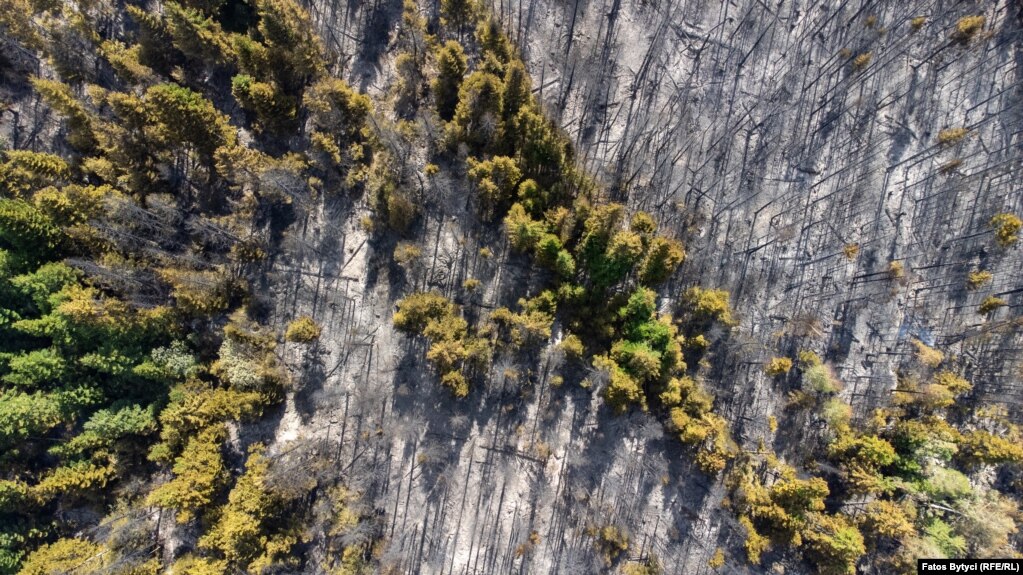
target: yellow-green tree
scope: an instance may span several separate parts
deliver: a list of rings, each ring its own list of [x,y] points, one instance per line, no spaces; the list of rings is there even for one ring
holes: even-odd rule
[[[452,120],[453,129],[452,134],[456,141],[467,144],[472,150],[481,151],[489,150],[502,129],[501,113],[501,102],[503,87],[501,79],[489,72],[477,71],[468,76],[459,88],[458,102]]]
[[[224,426],[216,425],[204,429],[188,440],[180,456],[176,459],[172,469],[174,477],[151,492],[147,500],[149,504],[177,510],[176,520],[180,523],[187,523],[210,505],[217,494],[224,487],[229,476],[221,452],[221,445],[225,435]]]
[[[464,48],[456,41],[450,40],[437,49],[435,55],[437,70],[437,75],[432,84],[436,109],[441,119],[447,121],[452,119],[459,101],[459,94],[463,79],[468,68]]]
[[[290,529],[287,521],[283,520],[285,501],[267,482],[269,461],[264,454],[264,446],[257,444],[250,448],[244,471],[230,492],[227,503],[219,511],[219,517],[210,529],[199,541],[199,547],[214,550],[230,564],[246,572],[258,573],[274,565],[293,563],[291,549],[298,541],[296,534]]]
[[[514,159],[506,156],[497,156],[482,161],[472,158],[468,160],[468,176],[475,185],[480,206],[480,211],[484,218],[491,219],[497,214],[503,212],[503,208],[514,198],[521,175],[520,171]]]

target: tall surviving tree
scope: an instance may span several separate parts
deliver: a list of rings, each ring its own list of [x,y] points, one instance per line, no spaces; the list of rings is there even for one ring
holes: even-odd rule
[[[232,144],[235,140],[235,131],[230,125],[226,116],[217,111],[211,102],[198,93],[174,83],[164,83],[152,87],[147,90],[144,101],[147,116],[151,121],[151,133],[154,140],[166,145],[185,146],[194,149],[206,164],[212,166],[214,153],[219,147]]]
[[[167,2],[164,28],[174,46],[195,65],[224,65],[232,60],[233,54],[227,37],[219,23],[211,16],[197,9],[183,6],[175,2]]]
[[[491,73],[476,71],[469,75],[459,88],[458,102],[452,119],[453,135],[456,141],[467,144],[473,151],[490,151],[495,145],[497,139],[502,132],[501,109],[501,100],[503,92],[503,85],[501,79]]]
[[[504,91],[502,95],[502,118],[506,123],[513,122],[522,108],[527,105],[532,103],[531,88],[531,81],[523,63],[518,59],[513,59],[506,67],[504,78]],[[510,130],[513,134],[517,132]]]
[[[199,541],[199,546],[214,551],[232,565],[247,572],[259,572],[272,566],[297,565],[291,549],[298,541],[297,530],[287,522],[284,498],[266,482],[270,461],[264,454],[265,448],[258,444],[250,448],[244,471],[229,494],[227,503],[210,529]]]
[[[540,112],[534,105],[521,105],[511,124],[513,130],[508,134],[516,144],[519,160],[525,175],[536,180],[543,186],[551,186],[557,183],[561,176],[568,157],[567,144],[555,128]]]
[[[478,17],[479,9],[475,0],[441,0],[440,7],[442,17],[448,22],[446,23],[455,27],[460,39],[464,30],[472,25]]]
[[[456,107],[459,102],[459,94],[463,79],[468,68],[466,56],[461,44],[454,40],[450,40],[437,49],[435,54],[437,75],[432,85],[436,109],[438,114],[442,120],[449,121],[454,117]]]
[[[325,51],[308,14],[299,4],[292,0],[256,0],[255,5],[259,18],[258,31],[266,48],[268,70],[275,75],[275,80],[285,94],[298,96],[306,85],[324,73]]]

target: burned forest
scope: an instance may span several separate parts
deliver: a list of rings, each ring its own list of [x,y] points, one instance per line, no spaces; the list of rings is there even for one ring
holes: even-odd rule
[[[0,0],[0,575],[541,574],[699,575],[776,573],[842,575],[914,574],[920,558],[1020,558],[1023,553],[1023,9],[1019,1],[555,0]]]

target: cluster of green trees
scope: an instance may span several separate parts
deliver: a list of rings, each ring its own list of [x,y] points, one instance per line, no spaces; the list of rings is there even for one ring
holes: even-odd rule
[[[281,335],[259,324],[249,284],[262,273],[266,254],[274,248],[271,228],[284,224],[290,203],[328,189],[359,191],[373,157],[370,100],[327,72],[325,52],[306,12],[292,0],[166,2],[157,13],[129,4],[130,25],[110,27],[92,3],[35,3],[0,1],[0,33],[26,51],[44,58],[47,77],[27,77],[36,95],[62,120],[52,153],[4,148],[0,158],[0,573],[157,573],[166,568],[151,552],[128,552],[125,537],[91,541],[79,517],[106,516],[115,500],[119,509],[103,521],[105,534],[140,509],[163,508],[201,533],[197,549],[171,567],[177,572],[220,573],[297,565],[294,549],[308,510],[308,492],[295,493],[266,484],[271,461],[260,447],[250,451],[244,474],[234,478],[226,459],[229,424],[255,418],[282,398],[289,381],[275,356]],[[310,318],[298,318],[284,335],[305,344],[318,338],[321,328]],[[361,543],[356,551],[338,544],[337,562],[366,565],[371,550]],[[147,513],[130,528],[151,546],[157,535]],[[238,133],[243,127],[255,136],[243,142]],[[113,28],[134,32],[105,37]]]
[[[444,123],[447,143],[436,153],[453,164],[463,160],[478,214],[485,221],[501,220],[509,247],[532,258],[546,280],[547,290],[518,302],[518,311],[498,307],[476,326],[470,326],[451,302],[435,293],[416,293],[399,302],[394,321],[397,328],[429,339],[427,355],[445,383],[460,397],[468,393],[473,374],[484,374],[493,353],[500,351],[527,352],[550,340],[556,317],[568,328],[562,347],[577,366],[588,351],[592,376],[585,383],[600,382],[608,406],[617,412],[654,407],[665,423],[686,444],[692,446],[702,469],[718,473],[734,451],[725,420],[712,412],[713,397],[701,388],[683,357],[683,349],[698,355],[706,351],[706,329],[733,324],[726,291],[695,288],[686,293],[678,310],[680,321],[657,311],[655,289],[668,281],[686,257],[680,241],[658,233],[655,219],[642,211],[627,217],[625,206],[604,200],[597,186],[576,169],[570,141],[542,113],[531,93],[529,76],[500,27],[472,2],[453,0],[441,4],[442,19],[455,26],[436,36],[424,35],[423,24],[406,6],[404,25],[409,51],[400,57],[402,68],[419,61],[422,45],[429,46],[436,75],[430,82],[436,116]],[[463,42],[465,30],[475,30],[474,42]],[[405,78],[398,91],[408,91]]]
[[[767,456],[744,455],[729,476],[730,504],[746,531],[746,549],[750,562],[757,563],[771,546],[798,548],[820,573],[853,574],[862,556],[871,552],[880,566],[893,573],[915,573],[917,557],[993,557],[1010,555],[1019,513],[1017,484],[983,480],[985,469],[1018,468],[1023,462],[1023,432],[996,409],[977,409],[970,402],[971,383],[950,368],[954,365],[942,352],[917,341],[917,353],[899,374],[899,383],[890,406],[876,410],[868,420],[854,424],[849,406],[837,395],[842,386],[833,372],[814,352],[802,352],[797,363],[801,388],[792,393],[792,407],[812,410],[827,426],[827,444],[820,456],[829,462],[814,476],[802,476],[768,451]]]
[[[594,546],[606,566],[610,567],[619,557],[629,549],[630,542],[630,538],[628,534],[618,527],[612,524],[606,524],[602,525],[590,525],[585,530],[585,534],[589,537],[593,538]]]
[[[50,514],[62,506],[73,507],[135,471],[136,461],[145,459],[147,441],[157,429],[157,414],[170,387],[195,371],[197,361],[186,342],[175,310],[165,304],[141,309],[90,284],[81,271],[63,262],[64,258],[83,254],[97,238],[83,227],[100,215],[106,202],[118,194],[111,187],[71,184],[72,167],[56,156],[19,151],[4,154],[0,190],[0,459],[3,463],[0,493],[0,572],[14,572],[25,552],[58,528]]]
[[[133,522],[121,524],[126,513],[104,520],[104,527],[118,534],[102,543],[79,537],[67,537],[42,545],[26,558],[19,572],[24,575],[51,575],[55,573],[114,573],[120,575],[155,575],[166,572],[211,575],[240,572],[262,573],[289,568],[301,568],[301,559],[294,551],[314,518],[303,502],[315,491],[323,491],[329,515],[323,526],[328,543],[322,566],[333,574],[360,575],[373,572],[377,567],[373,556],[375,541],[357,533],[360,527],[373,520],[360,500],[360,494],[330,481],[324,481],[302,469],[289,469],[287,479],[281,477],[282,470],[259,443],[250,447],[242,473],[227,490],[230,475],[219,455],[222,428],[195,436],[196,447],[191,459],[182,462],[181,477],[189,477],[188,485],[178,479],[153,492],[150,499],[189,497],[198,503],[216,493],[224,503],[205,512],[199,521],[204,528],[195,549],[165,566],[152,552],[152,541],[137,532],[145,518],[129,517]],[[125,543],[133,538],[141,541]]]
[[[855,563],[865,551],[863,538],[850,519],[842,515],[825,513],[825,499],[829,494],[828,484],[821,478],[800,479],[795,469],[769,457],[757,470],[750,460],[739,463],[728,477],[728,484],[733,494],[729,505],[739,514],[739,522],[747,531],[745,547],[750,563],[760,563],[762,554],[773,544],[784,544],[803,548],[807,557],[814,561],[820,573],[855,574]],[[766,485],[761,477],[769,474],[775,477],[773,483]]]
[[[703,471],[713,475],[723,470],[736,451],[726,420],[714,411],[714,397],[700,384],[699,365],[710,343],[705,334],[713,328],[728,328],[734,324],[726,291],[694,287],[685,291],[672,314],[658,312],[657,293],[640,282],[629,293],[613,292],[604,305],[587,298],[587,287],[562,285],[558,292],[566,301],[567,312],[563,315],[573,329],[588,336],[585,341],[569,332],[560,344],[569,357],[585,357],[584,350],[589,351],[592,370],[591,380],[601,380],[604,400],[613,411],[620,413],[636,408],[657,414],[668,430],[692,450],[696,462]],[[586,309],[599,310],[593,316],[586,316]]]
[[[608,379],[604,397],[612,408],[621,412],[635,405],[646,411],[651,400],[664,413],[667,425],[683,443],[697,449],[696,460],[700,467],[709,473],[716,473],[722,470],[734,451],[726,420],[712,411],[714,398],[689,374],[683,356],[684,347],[699,353],[702,343],[687,341],[669,315],[657,315],[655,291],[641,287],[636,290],[616,315],[620,322],[615,328],[616,338],[608,354],[596,356],[592,362]]]
[[[489,363],[491,353],[489,340],[470,332],[468,324],[460,315],[457,306],[441,295],[433,292],[411,294],[398,302],[398,309],[393,318],[396,327],[406,332],[423,336],[431,343],[426,355],[440,375],[441,383],[450,389],[456,397],[465,397],[469,392],[469,379],[474,371],[484,369]]]
[[[163,570],[201,574],[302,569],[301,543],[318,512],[309,502],[326,496],[329,503],[325,568],[340,573],[372,572],[376,536],[348,536],[372,519],[356,493],[322,474],[282,482],[277,461],[259,444],[248,450],[240,476],[229,463],[227,440],[233,423],[254,419],[280,400],[289,382],[274,353],[281,339],[306,345],[319,339],[322,328],[310,317],[296,318],[282,335],[260,325],[250,283],[260,275],[294,204],[324,193],[368,193],[381,231],[408,233],[419,211],[403,177],[408,161],[380,130],[371,100],[329,73],[325,50],[304,10],[292,0],[188,0],[164,2],[159,13],[128,5],[129,26],[105,26],[93,4],[0,0],[0,28],[21,50],[44,57],[46,76],[27,78],[39,99],[62,119],[54,153],[3,149],[0,167],[0,573],[157,573]],[[456,397],[487,373],[494,353],[531,353],[551,340],[557,323],[564,327],[560,348],[575,366],[587,368],[611,410],[651,409],[709,473],[719,473],[737,455],[727,427],[696,373],[712,329],[735,325],[726,291],[688,288],[669,313],[662,313],[656,291],[674,276],[687,255],[680,241],[659,232],[653,217],[604,200],[597,186],[575,168],[573,148],[532,97],[529,76],[501,28],[472,0],[442,0],[438,27],[408,0],[398,32],[394,108],[397,118],[416,118],[422,100],[445,128],[430,148],[438,163],[463,168],[480,218],[501,222],[509,247],[533,261],[544,288],[470,325],[459,307],[436,292],[415,293],[398,302],[395,327],[428,341],[426,357]],[[922,346],[917,370],[903,374],[892,406],[855,426],[833,370],[814,353],[774,359],[764,368],[773,377],[799,380],[791,405],[812,410],[828,425],[831,472],[808,478],[772,457],[741,456],[729,474],[732,505],[746,529],[748,558],[758,562],[771,545],[797,547],[824,573],[851,573],[864,552],[875,550],[903,570],[914,555],[996,555],[1015,531],[1017,495],[969,478],[975,469],[1023,463],[1022,432],[998,414],[960,409],[971,387],[938,351]],[[149,508],[165,509],[197,532],[196,546],[170,566],[153,557],[151,537],[95,537],[76,517],[108,514],[103,531],[156,533]],[[628,537],[610,525],[588,532],[609,564],[628,550]],[[997,243],[1008,248],[1019,239],[1020,218],[1001,213],[991,221]],[[656,561],[635,568],[655,573]]]

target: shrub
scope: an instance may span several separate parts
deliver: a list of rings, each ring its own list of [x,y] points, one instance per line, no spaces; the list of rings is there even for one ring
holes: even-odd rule
[[[265,392],[275,392],[286,380],[286,376],[279,368],[274,351],[276,344],[275,335],[246,318],[239,312],[234,315],[231,322],[224,329],[225,337],[219,351],[219,358],[213,365],[211,371],[236,388],[241,390]]]
[[[910,22],[913,30],[916,31],[920,30],[926,23],[927,21],[926,17],[922,16],[912,18]]]
[[[956,529],[963,537],[967,543],[971,556],[988,557],[999,557],[1008,547],[1011,535],[1016,533],[1019,516],[1019,509],[1013,500],[1003,496],[995,491],[991,491],[987,495],[975,497],[961,503],[962,514],[956,519]]]
[[[914,535],[904,540],[900,549],[893,562],[899,573],[914,573],[916,570],[918,558],[945,558],[946,554],[931,538],[924,535]]]
[[[772,377],[782,376],[791,370],[793,363],[791,359],[786,357],[774,357],[765,365],[764,370],[766,374]]]
[[[446,297],[434,292],[424,292],[409,295],[397,303],[398,309],[394,315],[393,321],[395,326],[402,331],[419,334],[423,332],[429,321],[439,319],[454,312],[454,306]]]
[[[1018,233],[1023,225],[1023,220],[1014,214],[1008,213],[999,213],[991,218],[990,225],[995,231],[995,237],[998,244],[1003,247],[1007,247],[1015,244],[1018,240]]]
[[[421,250],[417,245],[406,242],[399,242],[394,249],[392,257],[395,263],[403,267],[409,267],[419,260],[422,254]]]
[[[287,328],[285,335],[285,339],[290,342],[309,343],[319,338],[321,334],[321,328],[310,316],[301,316],[290,323]]]
[[[900,280],[904,279],[905,275],[905,268],[903,263],[899,261],[893,261],[889,263],[888,271],[887,269],[889,278],[893,280]]]
[[[387,193],[384,199],[384,207],[386,211],[388,227],[401,235],[406,232],[412,224],[417,216],[419,208],[403,193],[396,190],[392,190]]]
[[[726,325],[734,325],[735,323],[729,301],[729,294],[726,290],[706,289],[699,287],[688,288],[684,295],[684,301],[689,305],[693,312],[698,318],[720,322]]]
[[[616,526],[610,525],[606,525],[602,527],[591,526],[586,529],[586,534],[595,539],[594,544],[597,550],[600,554],[605,564],[609,567],[624,552],[629,548],[629,538],[627,534]]]
[[[852,418],[852,411],[851,406],[837,397],[832,397],[824,403],[821,409],[821,414],[831,429],[841,432],[848,429],[850,423]]]
[[[941,130],[938,135],[937,138],[938,143],[942,145],[950,145],[955,144],[963,140],[970,131],[964,127],[956,127]]]
[[[157,270],[158,275],[171,286],[176,306],[185,313],[195,316],[206,316],[227,310],[242,287],[222,268],[210,270],[192,270],[169,267]]]
[[[818,364],[805,369],[802,378],[802,388],[807,391],[812,391],[819,394],[827,394],[836,393],[841,390],[842,385],[834,376],[831,368],[823,364]]]
[[[975,15],[962,17],[957,21],[955,29],[951,37],[958,42],[965,43],[969,42],[976,34],[982,30],[986,22],[985,16],[981,15]]]
[[[971,272],[968,276],[967,283],[967,289],[974,290],[988,283],[994,278],[992,272],[981,270]]]
[[[575,359],[582,357],[584,352],[584,347],[582,342],[579,337],[573,334],[566,334],[560,343],[560,346],[567,356]]]
[[[945,386],[935,383],[920,385],[913,379],[909,377],[904,378],[900,377],[900,389],[895,389],[895,403],[900,406],[907,405],[913,405],[925,410],[931,410],[949,407],[954,404],[954,394]]]
[[[935,381],[936,384],[946,387],[953,395],[957,395],[969,392],[973,386],[969,381],[955,373],[948,371],[942,371],[936,376]]]
[[[804,367],[811,367],[822,364],[822,360],[817,353],[809,350],[801,350],[798,355],[799,363]]]
[[[956,171],[959,167],[963,165],[964,161],[958,158],[953,159],[940,165],[938,169],[939,173],[947,175]]]
[[[978,308],[978,313],[984,315],[988,314],[1001,307],[1008,305],[1006,300],[989,294],[981,303]]]
[[[964,538],[954,534],[953,528],[947,523],[938,518],[934,518],[923,528],[927,538],[931,540],[936,547],[947,557],[954,558],[962,556],[966,549],[966,542]]]
[[[852,67],[854,72],[862,71],[864,69],[869,65],[872,60],[873,55],[872,52],[865,52],[855,57],[852,62]]]
[[[622,568],[622,575],[663,575],[663,570],[656,556],[651,554],[645,561],[629,563]]]
[[[931,347],[919,340],[915,339],[912,342],[916,349],[916,359],[925,366],[932,368],[937,367],[944,359],[944,355],[941,351]]]
[[[708,561],[708,566],[713,570],[717,570],[724,566],[726,561],[724,553],[721,547],[717,547],[713,555]]]
[[[843,255],[849,260],[854,260],[860,251],[860,247],[858,243],[852,243],[846,244],[843,248]]]
[[[920,484],[921,489],[931,500],[951,502],[971,496],[973,490],[969,480],[964,474],[954,469],[944,467],[933,463],[926,469],[926,477]]]

